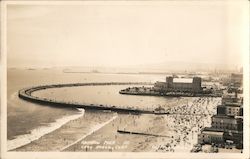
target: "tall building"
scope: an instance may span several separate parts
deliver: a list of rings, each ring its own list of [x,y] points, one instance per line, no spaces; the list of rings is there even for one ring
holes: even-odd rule
[[[188,78],[175,78],[171,76],[167,77],[166,78],[166,82],[156,82],[154,86],[154,89],[159,91],[168,92],[183,92],[194,93],[198,93],[202,92],[201,82],[201,78],[200,77]]]
[[[234,116],[243,116],[243,108],[241,104],[235,103],[236,104],[232,103],[231,104],[223,105],[218,105],[217,108],[217,114],[219,115]]]
[[[238,98],[235,94],[235,96],[228,97],[230,96],[224,96],[222,99],[222,104],[217,106],[217,114],[213,116],[212,117],[212,122],[211,127],[208,127],[204,128],[198,136],[198,142],[202,144],[227,144],[229,141],[231,145],[232,144],[236,145],[236,147],[242,149],[243,145],[243,99]]]
[[[238,131],[242,131],[243,129],[243,122],[241,118],[237,118],[233,116],[219,115],[215,115],[213,116],[212,117],[212,128],[214,128],[218,130],[226,131],[233,130]]]

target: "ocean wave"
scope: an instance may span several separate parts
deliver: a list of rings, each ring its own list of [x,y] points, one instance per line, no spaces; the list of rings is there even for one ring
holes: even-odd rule
[[[50,124],[47,126],[42,126],[35,129],[31,130],[30,134],[26,134],[17,136],[15,139],[11,140],[7,140],[7,150],[9,151],[17,148],[28,144],[35,140],[36,140],[45,135],[49,133],[54,131],[62,126],[72,120],[74,120],[83,116],[85,111],[84,109],[78,109],[79,111],[79,113],[72,115],[63,117],[59,119],[56,119],[56,121],[52,123],[48,123]]]

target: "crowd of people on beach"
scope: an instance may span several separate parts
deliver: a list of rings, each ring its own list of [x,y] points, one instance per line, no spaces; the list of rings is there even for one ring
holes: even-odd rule
[[[201,129],[211,124],[211,116],[216,113],[216,107],[218,103],[219,105],[220,99],[218,98],[194,98],[194,100],[190,103],[192,104],[182,105],[178,105],[174,107],[168,108],[170,115],[165,116],[165,120],[167,125],[172,132],[173,135],[169,141],[169,143],[163,142],[158,147],[155,151],[162,151],[173,152],[177,150],[182,151],[185,149],[189,152],[193,146],[193,145],[197,144],[197,136]]]
[[[211,125],[211,116],[216,113],[216,106],[221,102],[221,98],[205,97],[193,97],[195,98],[178,99],[177,103],[176,106],[162,106],[166,110],[170,112],[170,114],[164,115],[154,115],[150,114],[146,115],[129,115],[125,118],[119,118],[117,124],[112,124],[112,127],[117,127],[117,129],[127,131],[149,134],[144,137],[145,140],[146,141],[137,146],[136,145],[137,151],[143,147],[139,146],[147,147],[146,144],[152,146],[151,151],[162,152],[189,152],[198,141],[198,134],[201,130],[203,128]],[[156,139],[157,141],[147,141],[147,139],[151,140]],[[147,126],[143,124],[148,123]],[[155,137],[149,137],[155,135]],[[187,99],[188,102],[184,101]]]
[[[146,150],[160,152],[188,152],[192,149],[193,145],[197,144],[197,140],[198,134],[204,127],[210,126],[211,122],[211,116],[216,113],[216,106],[221,102],[220,98],[206,97],[195,97],[191,98],[181,98],[177,99],[176,104],[167,105],[162,107],[170,113],[166,115],[142,114],[144,115],[124,114],[109,124],[113,130],[123,130],[136,132],[143,133],[147,134],[143,136],[129,135],[135,140],[129,144],[135,144],[134,149],[138,149],[134,151],[144,151]],[[112,116],[112,112],[106,112],[101,116],[97,113],[91,113],[89,112],[84,115],[82,120],[71,121],[71,124],[76,125],[82,125],[86,124],[86,121],[93,123],[100,123],[107,120]],[[116,141],[121,141],[131,139],[126,137],[121,134],[113,133],[114,136],[109,136],[109,137],[104,134],[99,135],[100,139],[98,140],[100,144],[103,139],[110,139]],[[67,124],[61,128],[67,129]],[[71,149],[75,151],[76,146]],[[63,142],[67,142],[64,138]],[[70,144],[69,142],[64,145]],[[149,123],[146,126],[145,123]],[[151,150],[149,150],[150,146]],[[86,151],[85,149],[82,151]]]

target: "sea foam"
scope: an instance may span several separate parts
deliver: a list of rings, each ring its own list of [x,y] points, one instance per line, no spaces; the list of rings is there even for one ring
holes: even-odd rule
[[[52,123],[48,123],[50,124],[47,126],[43,126],[36,128],[32,130],[31,130],[30,134],[27,134],[16,136],[16,138],[12,140],[7,140],[7,150],[9,151],[17,148],[28,144],[35,140],[36,140],[45,135],[49,133],[54,131],[62,126],[68,122],[72,120],[74,120],[83,116],[85,111],[83,110],[85,109],[78,109],[79,111],[79,113],[72,115],[63,117],[59,119],[56,119],[56,121]]]

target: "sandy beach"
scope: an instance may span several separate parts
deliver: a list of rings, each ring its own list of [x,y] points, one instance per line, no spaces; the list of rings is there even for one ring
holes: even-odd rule
[[[109,151],[142,152],[171,152],[188,152],[192,149],[193,145],[197,143],[197,138],[198,134],[202,128],[211,124],[211,115],[215,113],[216,105],[220,102],[220,98],[196,98],[193,103],[189,106],[179,106],[172,108],[176,114],[172,115],[124,115],[126,114],[121,115],[119,114],[118,118],[108,124],[92,134],[75,144],[62,151]],[[134,132],[145,133],[155,135],[162,135],[165,137],[157,137],[148,135],[144,135],[126,134],[118,133],[117,130],[124,130]],[[188,115],[181,115],[183,114],[190,114]]]
[[[94,129],[93,125],[98,125],[112,118],[116,114],[112,113],[103,113],[99,112],[98,114],[94,114],[97,112],[93,112],[89,111],[85,112],[84,116],[81,117],[77,119],[73,120],[70,121],[58,129],[50,133],[43,136],[37,140],[31,142],[31,143],[13,150],[14,151],[59,151],[65,147],[73,143],[83,136],[87,135],[88,134]]]
[[[23,146],[12,150],[13,151],[110,151],[143,152],[157,151],[160,152],[179,151],[184,152],[190,151],[192,146],[197,143],[197,135],[203,126],[210,126],[211,122],[211,115],[215,114],[216,107],[220,102],[220,98],[201,98],[183,97],[176,98],[139,96],[123,96],[119,94],[119,90],[128,86],[107,87],[91,87],[73,88],[62,90],[41,91],[36,95],[67,100],[72,101],[108,104],[115,105],[119,107],[129,106],[132,107],[143,107],[147,109],[153,109],[160,106],[171,113],[171,115],[156,115],[142,114],[140,115],[118,114],[114,112],[92,111],[85,111],[84,116],[71,120],[58,128],[38,138]],[[20,81],[13,81],[9,84],[16,87],[8,87],[8,122],[8,140],[12,140],[21,135],[29,135],[32,130],[49,124],[54,122],[58,119],[77,114],[76,110],[39,105],[21,100],[17,96],[15,92],[30,85],[38,85],[37,82],[42,78],[41,74],[47,75],[42,81],[41,85],[48,83],[64,83],[60,80],[66,78],[68,83],[79,81],[84,78],[88,81],[110,81],[111,79],[116,81],[138,81],[159,79],[159,76],[143,75],[138,75],[124,76],[121,80],[120,75],[110,74],[100,76],[99,74],[80,74],[81,78],[75,74],[65,74],[54,71],[48,72],[48,70],[41,72],[24,71],[16,78],[18,70],[14,70],[11,75],[12,79],[22,79],[27,75],[30,84],[28,85],[26,80]],[[149,134],[150,135],[121,134],[117,130],[123,130]],[[165,75],[161,77],[165,79]],[[97,75],[100,78],[96,79]]]
[[[79,156],[84,158],[101,157],[107,157],[102,155],[110,154],[114,158],[122,157],[127,158],[131,156],[140,158],[165,157],[192,157],[208,156],[215,157],[243,158],[249,154],[248,147],[249,124],[248,120],[249,92],[249,58],[246,34],[248,30],[248,13],[247,0],[204,0],[200,1],[194,0],[160,0],[156,1],[140,0],[111,1],[88,0],[68,2],[68,0],[38,1],[34,3],[29,0],[2,0],[2,34],[2,82],[2,110],[2,150],[1,157],[6,158],[22,157],[20,158],[64,157],[74,158]],[[52,154],[45,152],[57,152]]]
[[[114,112],[96,111],[86,111],[83,116],[70,121],[51,133],[47,134],[36,140],[24,146],[15,149],[14,151],[80,151],[101,152],[103,151],[108,152],[112,151],[117,152],[188,152],[192,149],[193,145],[197,144],[197,138],[198,134],[202,128],[211,125],[211,117],[216,111],[216,106],[221,102],[219,98],[191,98],[188,103],[179,103],[181,104],[173,107],[168,107],[168,111],[172,114],[165,115],[145,114],[118,114]],[[140,134],[126,134],[117,132],[117,130],[122,130],[131,132],[142,133]]]

